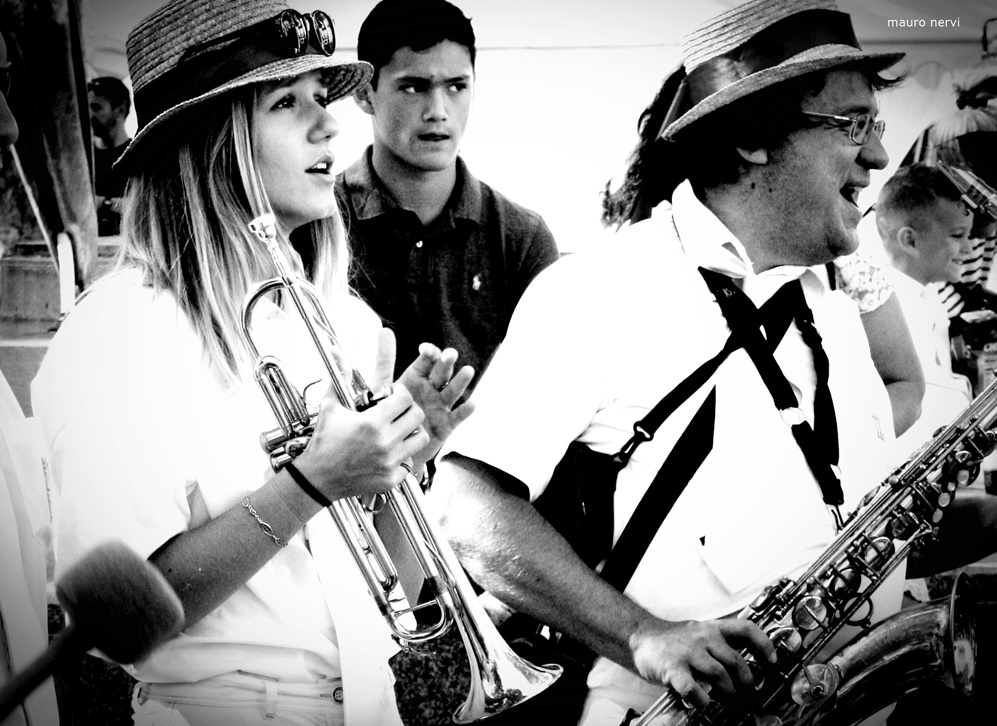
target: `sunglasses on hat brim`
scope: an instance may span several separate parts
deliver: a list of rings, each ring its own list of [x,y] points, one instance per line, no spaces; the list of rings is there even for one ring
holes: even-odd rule
[[[303,54],[309,44],[327,56],[331,56],[336,48],[336,39],[333,19],[323,11],[314,11],[305,15],[292,9],[288,9],[267,20],[193,46],[186,51],[181,58],[181,63],[186,59],[198,56],[218,46],[239,40],[257,37],[271,41],[275,41],[287,57],[295,57]]]

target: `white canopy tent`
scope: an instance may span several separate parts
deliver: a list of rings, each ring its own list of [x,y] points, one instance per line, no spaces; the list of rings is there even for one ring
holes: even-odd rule
[[[665,77],[680,61],[679,39],[701,21],[735,4],[740,0],[502,0],[456,0],[473,22],[478,41],[476,101],[462,151],[475,175],[545,216],[562,250],[572,251],[602,237],[600,195],[609,179],[619,180],[636,138],[636,120]],[[852,14],[857,35],[866,49],[906,50],[909,79],[901,88],[883,95],[881,116],[887,123],[886,143],[892,167],[876,176],[862,203],[871,205],[877,191],[925,125],[955,110],[951,74],[980,62],[982,26],[997,10],[990,0],[839,0],[839,6]],[[81,0],[86,76],[128,74],[123,45],[129,29],[164,0]],[[358,29],[375,0],[290,0],[298,10],[325,9],[335,20],[341,53],[354,58]],[[356,159],[370,140],[369,120],[348,100],[332,107],[341,127],[336,166],[338,171]]]

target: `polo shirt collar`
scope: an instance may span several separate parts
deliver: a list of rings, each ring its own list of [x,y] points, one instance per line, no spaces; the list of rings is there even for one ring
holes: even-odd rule
[[[344,172],[344,180],[359,219],[367,220],[402,209],[387,187],[376,174],[372,162],[373,146],[368,146],[363,155]],[[477,224],[480,218],[482,203],[481,183],[471,174],[463,160],[458,156],[456,160],[457,170],[455,188],[447,205],[444,209],[441,218],[463,219]]]

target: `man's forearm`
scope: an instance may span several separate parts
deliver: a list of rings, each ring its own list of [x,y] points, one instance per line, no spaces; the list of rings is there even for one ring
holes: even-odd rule
[[[574,552],[568,543],[538,514],[527,500],[505,490],[496,482],[500,472],[471,459],[450,456],[440,464],[431,494],[441,515],[441,526],[463,565],[479,585],[510,606],[570,635],[599,653],[629,668],[634,669],[631,638],[641,624],[654,617],[605,583]]]

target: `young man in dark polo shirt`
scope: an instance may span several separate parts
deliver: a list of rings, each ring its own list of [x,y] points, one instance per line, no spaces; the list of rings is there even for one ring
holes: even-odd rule
[[[358,57],[374,65],[374,77],[355,97],[360,108],[371,116],[374,139],[361,158],[337,178],[337,189],[355,260],[352,285],[397,335],[399,361],[415,354],[423,341],[458,350],[460,364],[472,365],[479,375],[504,336],[515,305],[533,277],[559,257],[551,232],[539,215],[516,204],[472,176],[457,152],[470,114],[474,84],[475,38],[470,22],[459,9],[444,0],[383,0],[369,13],[358,34]]]

